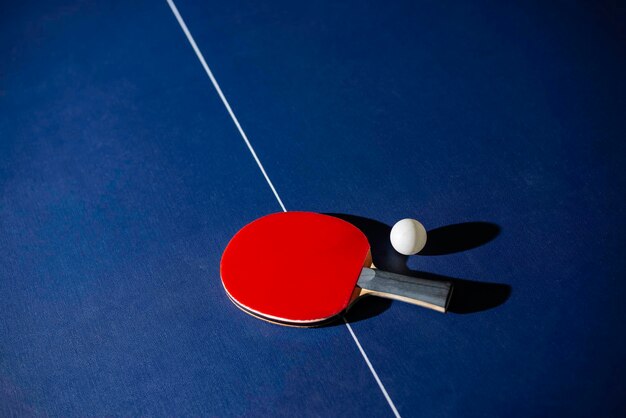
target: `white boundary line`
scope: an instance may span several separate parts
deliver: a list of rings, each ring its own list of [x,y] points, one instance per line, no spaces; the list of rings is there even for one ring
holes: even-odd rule
[[[205,60],[195,41],[177,8],[173,0],[166,0],[181,28],[186,36],[196,55],[212,83],[230,116],[247,146],[283,211],[288,212],[284,205],[275,188],[240,124],[211,70]],[[345,324],[356,345],[389,405],[396,418],[401,418],[394,404],[359,341],[347,320],[343,318]]]

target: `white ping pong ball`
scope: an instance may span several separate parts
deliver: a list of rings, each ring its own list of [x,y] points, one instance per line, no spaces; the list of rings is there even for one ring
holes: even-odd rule
[[[414,219],[407,218],[399,221],[393,226],[390,234],[390,238],[392,245],[396,251],[404,255],[414,255],[423,249],[427,240],[427,231],[421,223]]]

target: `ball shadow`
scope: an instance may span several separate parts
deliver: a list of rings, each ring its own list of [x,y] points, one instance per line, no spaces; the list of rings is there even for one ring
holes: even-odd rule
[[[487,222],[467,222],[440,227],[429,231],[426,245],[419,254],[421,256],[434,256],[451,254],[475,248],[485,244],[496,238],[500,232],[500,227],[495,224]]]
[[[359,228],[367,237],[370,243],[373,261],[376,267],[383,270],[426,279],[452,282],[454,289],[447,312],[459,314],[469,314],[494,308],[506,302],[511,295],[511,287],[506,284],[476,281],[419,271],[410,270],[407,265],[407,256],[400,254],[392,247],[389,237],[391,227],[381,222],[367,218],[348,214],[328,213],[327,214],[347,221]],[[501,230],[498,225],[487,222],[468,222],[445,226],[429,231],[427,245],[418,255],[435,256],[456,253],[481,246],[496,238]],[[353,306],[345,316],[352,322],[357,322],[381,314],[392,304],[392,300],[376,297],[365,297]]]

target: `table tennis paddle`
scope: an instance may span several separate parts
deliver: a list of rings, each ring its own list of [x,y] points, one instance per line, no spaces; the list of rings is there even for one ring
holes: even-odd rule
[[[303,326],[316,326],[332,319],[344,312],[359,298],[366,295],[375,295],[411,303],[442,312],[446,311],[452,288],[451,283],[421,279],[378,270],[371,267],[370,246],[366,237],[357,227],[336,217],[310,212],[281,212],[262,217],[245,226],[231,239],[222,256],[220,270],[222,283],[230,299],[245,312],[262,319],[284,325]]]

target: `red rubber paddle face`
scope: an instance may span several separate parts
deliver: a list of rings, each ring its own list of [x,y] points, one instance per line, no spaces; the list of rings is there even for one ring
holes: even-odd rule
[[[224,287],[230,298],[244,310],[270,320],[298,325],[309,325],[326,320],[341,313],[348,305],[369,251],[369,244],[364,234],[352,224],[334,217],[310,212],[287,212],[268,215],[248,224],[233,237],[224,252],[221,262],[221,276]]]

